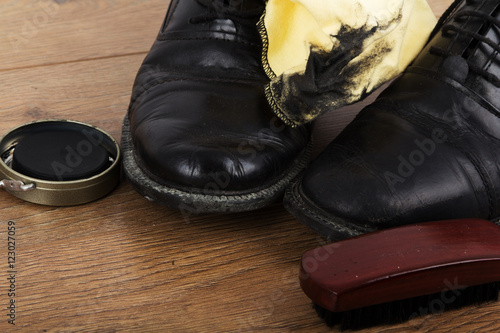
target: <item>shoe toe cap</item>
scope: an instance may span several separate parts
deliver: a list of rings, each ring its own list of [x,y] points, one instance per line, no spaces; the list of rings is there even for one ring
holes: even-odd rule
[[[187,86],[185,82],[177,83],[173,82],[163,87],[166,91],[149,93],[153,98],[147,98],[147,103],[135,111],[132,117],[132,129],[137,156],[141,167],[159,182],[168,185],[191,191],[212,192],[237,191],[254,191],[271,183],[282,175],[305,149],[310,139],[310,134],[307,128],[290,128],[283,125],[271,112],[265,100],[262,87],[222,83],[212,84],[192,82]]]
[[[361,118],[348,128],[322,152],[305,173],[301,183],[302,192],[310,202],[330,218],[377,229],[424,221],[477,216],[488,216],[488,197],[476,167],[460,150],[443,142],[437,142],[417,129],[399,120],[396,127],[389,115],[384,121],[369,119],[365,122]]]
[[[242,150],[241,145],[244,139],[233,138],[225,140],[224,144],[218,145],[209,137],[205,137],[205,140],[193,141],[182,140],[178,143],[169,143],[141,152],[141,159],[145,168],[156,177],[159,182],[172,185],[176,187],[194,188],[212,191],[224,191],[254,189],[276,177],[282,165],[279,152],[267,147],[259,151],[250,149]]]

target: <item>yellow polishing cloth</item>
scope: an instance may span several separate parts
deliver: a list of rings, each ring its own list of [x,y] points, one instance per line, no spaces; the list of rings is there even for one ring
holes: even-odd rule
[[[426,0],[269,0],[264,14],[259,23],[259,29],[263,42],[263,65],[272,82],[266,88],[267,97],[276,114],[287,124],[298,125],[311,121],[321,114],[358,101],[384,83],[401,73],[416,56],[425,44],[436,23],[436,19]]]

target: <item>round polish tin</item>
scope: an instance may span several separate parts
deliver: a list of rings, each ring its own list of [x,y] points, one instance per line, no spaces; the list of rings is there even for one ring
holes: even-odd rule
[[[113,137],[104,131],[91,125],[76,121],[53,119],[31,122],[12,129],[0,139],[0,185],[9,193],[23,200],[34,203],[53,206],[67,206],[83,204],[99,199],[107,194],[116,187],[120,180],[121,156],[119,145]]]

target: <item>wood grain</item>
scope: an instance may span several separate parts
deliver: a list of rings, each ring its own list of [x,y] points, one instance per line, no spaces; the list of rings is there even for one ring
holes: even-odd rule
[[[323,240],[288,214],[279,204],[254,212],[242,214],[192,216],[187,221],[181,213],[149,203],[124,182],[106,198],[86,205],[64,208],[47,207],[26,203],[0,191],[0,332],[330,332],[316,316],[307,297],[300,290],[298,277],[300,256],[305,251],[324,244]],[[0,134],[27,121],[48,118],[67,118],[91,123],[105,129],[119,140],[121,123],[126,110],[135,73],[154,40],[168,5],[168,0],[4,0],[0,5],[0,115]],[[488,304],[415,320],[403,325],[370,329],[363,332],[500,332],[499,304]],[[16,326],[8,324],[7,224],[9,220],[16,222]],[[325,117],[316,127],[316,152],[320,151],[365,104],[358,104]],[[452,0],[429,0],[437,16],[446,9]]]

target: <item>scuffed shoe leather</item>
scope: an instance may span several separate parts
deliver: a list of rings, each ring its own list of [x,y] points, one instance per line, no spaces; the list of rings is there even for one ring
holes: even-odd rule
[[[289,128],[274,116],[265,98],[263,86],[268,82],[260,61],[261,43],[256,24],[263,10],[264,1],[252,0],[173,0],[160,33],[137,74],[128,113],[124,122],[122,139],[125,174],[137,191],[151,200],[191,213],[242,211],[254,209],[270,204],[280,198],[286,185],[307,165],[310,148],[310,127]]]
[[[499,220],[500,213],[500,0],[470,1],[455,1],[443,16],[429,42],[411,66],[381,94],[375,102],[365,108],[312,163],[303,176],[285,196],[285,204],[290,212],[320,233],[334,240],[340,239],[385,228],[425,221],[472,217]]]

